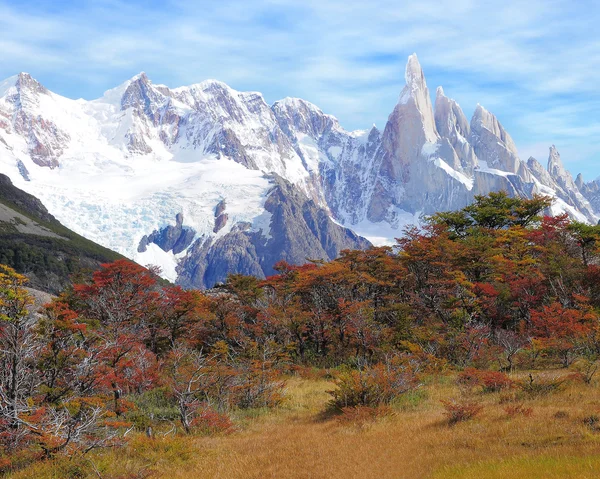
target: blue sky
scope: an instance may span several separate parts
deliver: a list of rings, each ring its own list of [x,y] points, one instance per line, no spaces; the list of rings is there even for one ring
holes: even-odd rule
[[[407,55],[416,52],[424,69],[430,91],[442,84],[447,95],[457,99],[469,118],[478,102],[496,114],[515,140],[524,159],[532,155],[545,164],[550,143],[557,146],[568,169],[589,179],[600,176],[600,6],[590,0],[506,0],[502,2],[484,0],[392,1],[306,0],[300,1],[270,0],[170,1],[104,0],[90,1],[0,0],[0,79],[26,70],[54,92],[73,98],[92,99],[143,70],[154,82],[176,87],[216,77],[237,89],[261,91],[269,103],[286,96],[303,97],[339,118],[346,129],[368,128],[374,123],[383,128],[404,83],[403,73]]]

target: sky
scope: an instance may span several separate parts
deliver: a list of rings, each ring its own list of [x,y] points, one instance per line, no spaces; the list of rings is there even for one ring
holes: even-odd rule
[[[305,98],[336,117],[347,130],[368,128],[373,124],[383,128],[404,84],[404,69],[408,55],[417,53],[432,95],[440,84],[447,95],[457,100],[469,118],[478,102],[494,113],[513,137],[524,160],[532,155],[546,165],[549,145],[555,144],[571,173],[582,172],[586,181],[600,176],[600,5],[591,0],[493,0],[426,0],[407,2],[400,0],[304,0],[300,1],[270,0],[169,1],[145,0],[0,0],[0,80],[26,70],[53,92],[72,98],[93,99],[143,70],[153,82],[175,87],[215,78],[238,90],[261,91],[269,104],[286,96]]]

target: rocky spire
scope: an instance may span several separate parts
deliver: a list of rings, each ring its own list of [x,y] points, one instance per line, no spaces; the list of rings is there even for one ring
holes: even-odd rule
[[[471,134],[469,139],[479,160],[487,162],[488,167],[520,175],[525,182],[532,181],[531,174],[523,162],[519,159],[516,146],[510,135],[506,131],[496,117],[482,106],[478,104],[471,120]]]
[[[553,144],[549,149],[549,155],[547,167],[548,173],[559,187],[559,196],[563,197],[565,201],[573,206],[585,215],[589,217],[593,216],[593,209],[588,200],[582,193],[570,173],[565,169],[558,151]],[[583,179],[578,176],[578,181],[583,185]]]
[[[479,133],[484,129],[488,131],[504,144],[504,146],[513,154],[517,157],[517,149],[511,137],[501,124],[495,115],[485,109],[482,105],[478,104],[471,121],[471,128],[475,133]]]
[[[576,186],[581,190],[583,190],[585,185],[585,183],[583,177],[581,173],[579,173],[576,178],[575,181]]]
[[[563,164],[559,153],[554,144],[549,149],[549,156],[547,166],[548,171],[553,177],[558,178],[565,178],[568,173],[566,171]]]
[[[415,120],[423,130],[425,141],[432,142],[437,141],[438,135],[436,130],[432,104],[423,71],[415,53],[408,57],[405,73],[405,80],[406,84],[401,93],[397,109],[400,107],[406,114]],[[406,108],[402,107],[406,104]]]
[[[471,146],[467,140],[470,135],[470,125],[460,106],[456,101],[445,96],[442,86],[437,88],[435,106],[435,120],[436,128],[440,136],[447,139],[454,149],[460,161],[459,169],[470,174],[477,163],[477,159]]]
[[[541,184],[550,188],[557,188],[557,184],[548,172],[538,160],[534,157],[530,157],[527,161],[527,166],[530,171],[533,175]]]
[[[476,163],[469,144],[457,154],[451,139],[439,135],[427,85],[416,55],[411,55],[408,59],[405,76],[406,82],[398,103],[388,120],[382,138],[380,169],[367,217],[373,221],[387,221],[393,225],[398,221],[396,210],[431,213],[436,209],[450,209],[450,201],[465,205],[471,197],[472,179],[469,170]],[[468,132],[468,124],[458,105],[447,102],[446,118],[442,110],[439,119],[445,133],[451,136],[457,145],[461,142],[462,132]],[[467,168],[462,167],[463,160]]]
[[[448,98],[445,94],[441,86],[436,89],[435,114],[435,121],[437,130],[440,136],[451,138],[458,135],[466,140],[470,133],[470,125],[459,104],[455,100]]]
[[[549,149],[549,155],[547,167],[547,171],[557,184],[568,192],[570,191],[574,192],[578,189],[570,173],[565,169],[558,151],[553,144]]]

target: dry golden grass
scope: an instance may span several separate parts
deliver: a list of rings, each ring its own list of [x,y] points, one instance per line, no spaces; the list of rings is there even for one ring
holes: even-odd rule
[[[508,417],[500,393],[484,394],[473,393],[469,397],[484,404],[484,411],[474,420],[449,426],[440,400],[461,395],[452,378],[439,378],[395,406],[393,415],[379,419],[365,426],[344,422],[323,414],[329,397],[326,391],[334,386],[327,381],[294,379],[288,381],[288,402],[276,411],[252,415],[246,414],[237,418],[242,430],[230,435],[213,437],[137,438],[125,449],[98,452],[89,456],[97,472],[86,462],[62,461],[37,465],[13,475],[13,479],[84,477],[110,479],[130,479],[146,477],[175,479],[194,478],[399,478],[600,478],[600,433],[584,423],[584,418],[600,414],[600,391],[596,385],[589,386],[579,383],[568,384],[562,391],[542,397],[521,400],[526,407],[534,409],[531,416]]]

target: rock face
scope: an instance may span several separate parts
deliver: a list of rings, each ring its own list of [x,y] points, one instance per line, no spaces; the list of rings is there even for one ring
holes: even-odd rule
[[[16,134],[22,137],[26,142],[28,155],[36,165],[53,168],[58,166],[58,158],[63,154],[66,145],[70,140],[69,134],[61,129],[50,119],[37,115],[38,109],[48,102],[52,95],[48,90],[26,73],[22,73],[5,81],[0,84],[0,93],[4,93],[0,103],[0,132],[4,131],[6,135]]]
[[[447,139],[454,150],[460,162],[454,165],[458,170],[469,176],[473,175],[473,171],[478,165],[478,160],[472,146],[467,139],[470,138],[471,130],[469,122],[457,102],[445,96],[444,92],[442,87],[438,87],[436,92],[435,113],[435,122],[439,135],[443,138]]]
[[[169,225],[159,230],[156,230],[148,236],[143,236],[138,247],[138,252],[146,252],[148,244],[153,243],[160,247],[163,251],[167,252],[171,251],[175,254],[179,254],[190,246],[196,234],[192,228],[183,228],[183,214],[179,212],[176,216],[176,226]]]
[[[334,223],[326,211],[304,195],[288,182],[277,175],[273,179],[275,185],[268,194],[265,204],[265,209],[270,215],[269,225],[265,230],[253,231],[251,223],[239,223],[226,234],[212,242],[203,237],[196,240],[189,253],[179,265],[180,282],[187,287],[204,288],[225,280],[228,274],[235,272],[263,277],[276,273],[272,266],[282,260],[292,264],[304,264],[308,259],[329,260],[336,258],[343,249],[367,249],[371,244],[349,230]]]
[[[191,287],[211,286],[232,271],[267,276],[276,261],[303,262],[308,258],[333,259],[341,249],[366,247],[368,243],[359,234],[379,243],[392,243],[406,225],[437,211],[459,209],[471,202],[475,196],[503,189],[513,196],[552,195],[552,214],[566,213],[582,221],[596,223],[600,216],[600,181],[586,183],[580,175],[575,181],[563,166],[557,150],[552,146],[546,168],[533,158],[523,162],[510,135],[494,115],[478,104],[470,121],[457,103],[437,87],[434,108],[425,77],[416,55],[410,55],[406,66],[405,85],[384,127],[347,132],[335,118],[304,99],[286,98],[268,106],[260,93],[237,91],[214,79],[178,89],[155,84],[142,72],[94,101],[72,100],[53,94],[25,73],[0,82],[0,168],[21,188],[40,197],[52,214],[76,231],[143,264],[159,264],[169,279]]]

